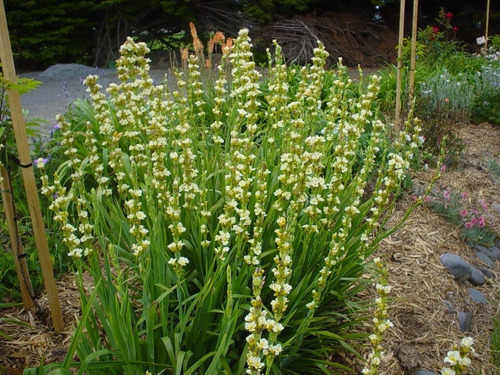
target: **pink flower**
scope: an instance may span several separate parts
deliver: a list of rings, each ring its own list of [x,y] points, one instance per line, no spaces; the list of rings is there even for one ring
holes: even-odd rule
[[[471,222],[466,222],[465,225],[466,228],[468,229],[472,228],[474,224]]]
[[[451,192],[449,190],[445,190],[443,193],[443,198],[448,201],[449,199],[450,201],[451,196]]]
[[[463,192],[462,195],[461,194],[463,200],[466,200],[468,198],[468,194],[465,192]]]
[[[443,174],[446,170],[446,165],[442,165],[440,169],[440,170]]]
[[[482,228],[483,227],[486,225],[486,218],[484,216],[480,216],[477,221],[478,225]]]
[[[472,216],[470,223],[472,224],[472,226],[478,223],[478,220],[476,216]]]
[[[431,198],[428,196],[427,195],[424,199],[424,202],[429,202]]]
[[[434,33],[438,33],[439,31],[439,27],[435,26],[432,28],[432,32]]]
[[[452,14],[454,13],[449,12],[448,11],[445,15],[446,18],[451,19],[452,19],[454,15]]]
[[[484,200],[480,199],[478,201],[481,206],[483,209],[483,210],[487,211],[488,209],[488,207]]]
[[[457,32],[458,31],[458,27],[456,26],[454,26],[453,29],[453,31]]]
[[[460,209],[460,216],[465,217],[466,217],[468,213],[466,209],[462,209],[461,211]]]

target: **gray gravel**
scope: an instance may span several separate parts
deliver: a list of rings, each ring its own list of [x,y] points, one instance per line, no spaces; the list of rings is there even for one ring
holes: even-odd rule
[[[85,78],[90,74],[97,74],[100,78],[99,82],[105,88],[112,82],[118,82],[116,69],[107,69],[95,68],[77,64],[56,64],[41,72],[31,72],[18,75],[22,77],[34,79],[43,82],[39,87],[21,96],[21,101],[23,108],[28,111],[27,120],[40,119],[48,123],[43,126],[49,129],[56,123],[55,118],[57,114],[65,113],[70,103],[77,99],[83,98],[87,97],[86,88],[82,83]],[[156,82],[162,81],[167,69],[151,69],[150,75]]]

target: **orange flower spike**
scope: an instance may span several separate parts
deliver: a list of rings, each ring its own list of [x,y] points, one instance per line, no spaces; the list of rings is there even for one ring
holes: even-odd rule
[[[181,58],[183,62],[187,62],[188,58],[189,52],[187,48],[183,48],[181,54]]]
[[[193,42],[197,39],[198,39],[197,32],[196,28],[193,22],[190,22],[189,25]]]
[[[214,44],[218,44],[217,43],[222,45],[224,43],[225,39],[225,37],[223,33],[219,31],[217,31],[214,35],[213,39],[214,43]]]
[[[214,48],[216,43],[215,38],[215,37],[211,39],[208,42],[207,48],[207,52],[210,54],[213,53]]]
[[[232,39],[233,38],[228,37],[226,40],[226,43],[222,46],[222,50],[224,55],[228,55],[230,52],[233,44]]]

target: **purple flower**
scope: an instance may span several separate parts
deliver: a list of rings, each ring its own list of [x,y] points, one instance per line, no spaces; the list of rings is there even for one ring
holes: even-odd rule
[[[36,167],[41,168],[50,161],[50,157],[46,157],[48,158],[41,158],[35,159],[34,158],[33,163]]]
[[[483,199],[479,199],[478,201],[481,206],[483,209],[483,210],[487,211],[488,210],[488,206],[487,205]]]
[[[451,191],[447,190],[446,189],[443,193],[443,198],[448,201],[450,200],[451,196]]]

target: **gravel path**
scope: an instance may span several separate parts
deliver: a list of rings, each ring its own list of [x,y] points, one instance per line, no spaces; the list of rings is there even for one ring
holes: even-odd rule
[[[18,75],[22,77],[34,79],[43,82],[39,87],[21,96],[21,101],[23,108],[29,111],[27,119],[41,119],[48,123],[46,126],[49,129],[56,123],[55,116],[61,113],[65,113],[70,103],[76,99],[88,97],[83,81],[89,74],[96,74],[100,77],[99,82],[105,88],[112,82],[118,82],[116,69],[104,69],[88,67],[83,65],[75,64],[56,64],[41,72],[31,72]],[[150,71],[150,76],[156,81],[161,81],[166,73],[166,69],[154,69]]]

